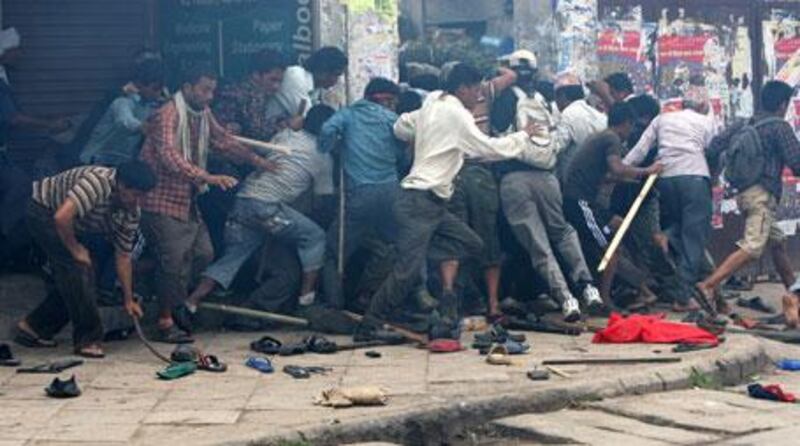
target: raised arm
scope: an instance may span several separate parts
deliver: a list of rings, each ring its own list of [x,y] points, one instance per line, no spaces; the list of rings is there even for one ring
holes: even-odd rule
[[[660,117],[656,117],[651,123],[645,131],[637,144],[626,156],[623,161],[626,164],[630,166],[637,166],[643,162],[646,157],[648,152],[657,139],[657,133],[658,125],[660,121]]]

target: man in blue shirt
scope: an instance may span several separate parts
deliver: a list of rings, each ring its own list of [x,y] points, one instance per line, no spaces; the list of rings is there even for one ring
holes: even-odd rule
[[[399,189],[398,164],[404,157],[405,144],[400,142],[394,135],[393,126],[398,118],[395,112],[400,89],[394,82],[383,78],[375,78],[367,85],[364,98],[335,114],[322,128],[319,149],[324,152],[332,152],[341,141],[341,160],[345,175],[346,206],[344,224],[346,229],[343,261],[345,265],[367,235],[374,230],[382,242],[393,243],[396,231],[392,208]],[[341,278],[338,272],[339,230],[340,219],[337,219],[329,230],[322,284],[327,304],[335,308],[342,308],[344,304],[341,286]]]
[[[110,167],[115,167],[137,158],[143,141],[146,128],[146,121],[159,105],[163,90],[163,71],[161,63],[157,61],[147,61],[137,67],[132,82],[122,88],[123,95],[114,100],[94,129],[79,159],[86,164],[98,164]]]

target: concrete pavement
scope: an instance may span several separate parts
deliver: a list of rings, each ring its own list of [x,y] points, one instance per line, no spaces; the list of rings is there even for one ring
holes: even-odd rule
[[[83,396],[70,400],[47,399],[43,390],[54,375],[22,375],[9,368],[0,369],[0,446],[26,445],[205,444],[282,444],[278,441],[306,441],[310,444],[336,444],[360,441],[392,441],[405,444],[438,444],[458,438],[459,433],[501,417],[558,410],[582,401],[692,387],[692,374],[699,372],[733,385],[760,371],[768,361],[766,344],[750,336],[733,335],[718,349],[683,354],[681,363],[661,365],[593,366],[561,366],[570,377],[553,376],[549,382],[528,381],[525,373],[546,359],[569,357],[612,357],[672,355],[669,346],[645,345],[592,345],[590,334],[577,337],[530,333],[531,353],[520,357],[516,366],[491,366],[475,350],[439,355],[407,346],[377,348],[383,358],[369,359],[360,351],[273,359],[277,373],[266,376],[243,366],[250,342],[262,334],[202,333],[197,346],[229,363],[229,372],[219,375],[203,372],[172,382],[157,381],[154,373],[162,366],[136,339],[106,345],[107,359],[89,361],[84,365],[61,374],[62,378],[75,374],[83,390]],[[391,398],[386,406],[331,409],[313,405],[312,400],[323,388],[373,384],[386,388]],[[287,364],[332,367],[330,374],[297,381],[280,371]],[[68,346],[51,351],[14,348],[27,365],[70,355]],[[298,340],[309,333],[293,331],[269,333],[287,342]],[[690,440],[707,438],[703,434],[686,434]],[[339,342],[349,341],[348,337],[330,337]],[[468,345],[471,335],[465,334],[464,342]],[[170,346],[160,347],[168,355]]]

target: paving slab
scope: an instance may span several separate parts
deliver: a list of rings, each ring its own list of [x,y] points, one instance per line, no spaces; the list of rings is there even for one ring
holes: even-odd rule
[[[588,407],[627,417],[642,420],[652,424],[681,427],[692,430],[732,435],[740,435],[762,430],[784,427],[794,423],[793,417],[777,417],[766,411],[758,411],[751,408],[730,404],[726,401],[727,397],[719,392],[700,390],[687,390],[674,392],[650,394],[638,397],[629,397],[587,404]]]
[[[591,426],[567,423],[561,418],[559,413],[545,414],[529,414],[498,420],[492,423],[493,427],[512,433],[521,437],[553,444],[634,444],[638,446],[664,446],[672,443],[665,441],[660,441],[633,434],[609,431]]]
[[[798,444],[798,438],[800,438],[800,426],[793,426],[784,428],[771,430],[728,440],[720,444],[732,446],[760,446],[764,445],[775,446],[788,446]]]

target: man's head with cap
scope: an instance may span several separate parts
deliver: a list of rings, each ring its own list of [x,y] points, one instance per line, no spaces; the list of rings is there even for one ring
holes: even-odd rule
[[[0,31],[0,62],[5,63],[9,63],[17,53],[21,43],[20,35],[15,28],[11,27],[4,30]]]
[[[585,94],[580,77],[575,73],[571,71],[565,71],[556,75],[555,90],[555,97],[556,105],[561,112],[574,102],[585,98]]]
[[[499,60],[517,73],[518,79],[517,83],[521,85],[529,84],[535,81],[538,70],[538,61],[536,56],[532,51],[522,49],[501,57]]]

